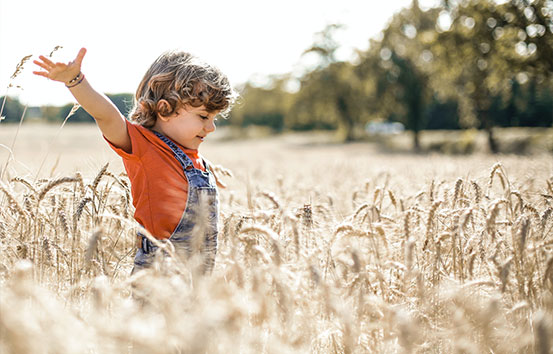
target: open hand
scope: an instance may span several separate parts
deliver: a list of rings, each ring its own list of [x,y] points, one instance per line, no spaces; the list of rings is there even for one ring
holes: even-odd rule
[[[81,69],[81,64],[86,53],[86,48],[81,48],[75,59],[66,64],[59,62],[55,63],[46,57],[41,55],[39,58],[41,60],[35,60],[32,62],[40,67],[46,71],[33,71],[34,75],[42,76],[52,80],[67,83],[74,78],[80,73]]]

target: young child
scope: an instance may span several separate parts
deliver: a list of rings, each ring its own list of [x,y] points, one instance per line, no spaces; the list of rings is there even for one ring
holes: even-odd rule
[[[94,90],[81,71],[81,65],[87,49],[82,48],[75,59],[67,64],[52,61],[43,56],[33,62],[44,70],[34,74],[64,83],[79,103],[95,120],[107,142],[122,159],[130,181],[136,221],[158,240],[170,240],[177,250],[189,255],[193,249],[200,249],[204,259],[205,271],[210,272],[213,268],[217,246],[218,198],[216,180],[210,167],[198,152],[199,146],[215,128],[216,115],[226,114],[234,102],[235,94],[226,76],[217,69],[184,52],[170,52],[162,54],[150,67],[140,83],[136,93],[134,106],[127,120],[107,97]],[[158,247],[139,232],[139,248],[135,256],[133,272],[150,266]]]

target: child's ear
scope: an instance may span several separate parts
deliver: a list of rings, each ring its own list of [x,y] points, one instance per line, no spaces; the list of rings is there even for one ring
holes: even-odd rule
[[[164,121],[168,121],[170,119],[174,112],[172,112],[172,108],[168,101],[164,99],[162,99],[157,102],[156,109],[158,118]]]

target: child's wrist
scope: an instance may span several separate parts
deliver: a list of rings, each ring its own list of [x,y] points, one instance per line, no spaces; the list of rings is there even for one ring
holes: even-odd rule
[[[78,75],[69,81],[65,83],[65,86],[68,88],[72,88],[80,84],[83,80],[85,76],[84,75],[82,72],[79,72]]]

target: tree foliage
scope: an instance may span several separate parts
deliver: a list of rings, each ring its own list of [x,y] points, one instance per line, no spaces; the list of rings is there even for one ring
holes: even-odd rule
[[[118,94],[105,94],[115,105],[124,116],[128,116],[128,114],[132,108],[133,96],[132,94],[124,93]],[[70,119],[71,122],[94,122],[94,118],[89,114],[82,108],[79,108]],[[73,103],[62,106],[58,114],[59,117],[63,117],[63,120],[67,116],[73,107]]]
[[[229,124],[246,125],[251,122],[290,129],[339,129],[346,140],[354,139],[365,123],[375,119],[402,122],[413,134],[414,149],[419,147],[419,132],[426,129],[450,129],[477,128],[487,131],[490,151],[499,151],[494,135],[494,126],[551,126],[553,122],[553,83],[552,76],[553,54],[552,29],[553,0],[513,0],[499,3],[491,0],[449,0],[434,8],[422,10],[417,0],[413,0],[411,5],[395,14],[379,36],[370,40],[369,49],[358,52],[358,60],[354,62],[338,61],[336,53],[340,45],[335,39],[335,33],[341,29],[341,25],[329,25],[315,35],[314,43],[302,53],[318,57],[318,63],[299,78],[300,86],[299,92],[286,94],[287,105],[280,104],[283,94],[280,86],[260,88],[247,85],[242,96],[246,107],[230,120]]]
[[[0,99],[0,108],[3,104],[2,115],[4,118],[2,122],[18,122],[21,118],[24,111],[24,105],[20,103],[19,99],[17,97],[3,96]]]
[[[340,44],[334,38],[341,25],[329,25],[315,35],[313,44],[302,53],[318,57],[318,64],[299,77],[300,89],[294,94],[281,88],[287,85],[271,85],[264,87],[246,84],[243,91],[243,107],[238,106],[228,123],[237,125],[262,124],[278,129],[339,129],[346,140],[355,139],[367,121],[378,119],[402,122],[413,134],[414,148],[419,146],[419,131],[427,129],[447,129],[478,128],[488,131],[490,151],[498,151],[493,134],[495,126],[549,126],[553,125],[552,36],[553,0],[546,0],[497,2],[490,0],[443,0],[443,5],[423,11],[415,0],[411,5],[395,14],[379,36],[370,40],[369,49],[358,52],[358,60],[354,62],[339,61],[336,54]]]
[[[60,107],[48,105],[41,107],[41,115],[43,120],[47,122],[57,122],[62,121],[65,119],[72,109],[74,104],[70,103]],[[22,117],[24,109],[24,105],[19,102],[18,98],[14,98],[8,96],[4,108],[2,115],[6,117],[4,122],[19,122]],[[127,116],[132,106],[133,94],[121,93],[119,94],[107,94],[106,96],[113,102],[123,115]],[[71,116],[69,122],[94,122],[94,120],[84,109],[80,108]],[[0,97],[0,105],[4,98]]]
[[[374,114],[385,117],[393,117],[403,123],[407,129],[413,131],[413,145],[416,150],[420,149],[419,139],[419,133],[424,127],[424,118],[425,110],[432,95],[428,84],[429,76],[427,67],[432,58],[430,53],[426,48],[428,42],[433,40],[435,23],[437,16],[436,10],[424,12],[418,7],[418,2],[414,1],[411,7],[404,9],[393,16],[387,28],[383,31],[381,40],[373,40],[368,51],[362,54],[362,59],[358,70],[363,76],[365,81],[376,80],[376,89],[373,94],[378,98],[379,105],[371,105]]]
[[[364,117],[362,83],[351,63],[336,60],[336,52],[340,45],[334,39],[335,31],[340,29],[341,25],[329,25],[316,35],[316,40],[312,46],[304,51],[304,55],[312,53],[316,54],[320,60],[316,68],[306,73],[301,79],[301,87],[291,108],[287,122],[290,127],[303,129],[308,128],[323,128],[328,127],[340,129],[344,140],[349,141],[356,139],[355,133]]]
[[[270,82],[267,87],[262,87],[247,83],[240,89],[241,97],[247,98],[238,102],[231,112],[229,123],[237,126],[246,127],[252,125],[259,125],[271,127],[275,131],[280,131],[284,128],[285,120],[293,100],[293,94],[286,89],[286,85],[288,81],[288,77],[274,76],[270,78]]]

